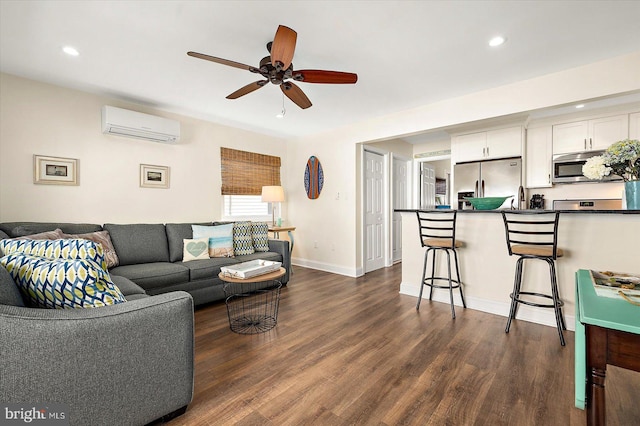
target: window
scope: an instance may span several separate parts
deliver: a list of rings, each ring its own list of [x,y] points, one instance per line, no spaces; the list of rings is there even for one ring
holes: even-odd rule
[[[246,217],[251,217],[264,216],[264,218],[271,218],[271,203],[263,202],[261,200],[261,196],[249,195],[223,195],[224,209],[223,216]]]
[[[238,218],[269,219],[271,215],[271,203],[262,203],[261,198],[262,186],[280,185],[280,171],[281,161],[279,157],[225,148],[221,148],[221,161],[222,183],[221,193],[223,197],[223,217]]]

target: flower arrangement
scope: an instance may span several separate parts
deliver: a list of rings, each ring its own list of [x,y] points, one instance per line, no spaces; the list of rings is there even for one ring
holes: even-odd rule
[[[600,180],[612,173],[622,177],[625,182],[640,180],[640,140],[634,140],[626,139],[613,144],[600,156],[595,156],[588,159],[582,169],[583,175],[591,179],[595,179]]]

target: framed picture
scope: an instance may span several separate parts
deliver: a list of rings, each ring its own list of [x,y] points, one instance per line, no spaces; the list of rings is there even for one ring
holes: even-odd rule
[[[169,172],[170,170],[168,166],[162,166],[142,164],[140,166],[140,186],[148,188],[162,188],[166,189],[169,188]]]
[[[34,184],[78,185],[78,159],[34,155]]]

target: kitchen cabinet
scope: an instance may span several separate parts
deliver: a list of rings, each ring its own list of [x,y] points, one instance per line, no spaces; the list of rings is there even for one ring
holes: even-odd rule
[[[629,139],[633,139],[640,140],[640,112],[636,112],[629,115]]]
[[[522,129],[520,126],[512,127],[468,134],[453,137],[451,145],[453,163],[513,157],[518,157],[522,155]]]
[[[558,154],[598,150],[604,150],[613,143],[628,137],[629,125],[629,116],[625,114],[613,116],[581,121],[559,124],[553,126],[553,154]]]
[[[552,159],[552,125],[542,127],[532,128],[527,129],[526,138],[525,165],[525,188],[536,188],[551,187]]]

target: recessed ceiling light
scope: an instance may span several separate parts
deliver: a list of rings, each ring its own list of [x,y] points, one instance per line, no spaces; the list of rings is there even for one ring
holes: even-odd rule
[[[582,104],[578,104],[580,105],[576,105],[575,108],[579,109],[584,107],[586,105]]]
[[[495,36],[497,37],[493,37],[489,42],[489,45],[492,47],[496,47],[503,44],[506,40],[506,38],[502,36]]]
[[[79,54],[78,50],[73,47],[69,46],[66,46],[62,48],[63,52],[71,56],[78,56]]]

